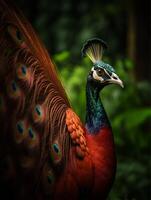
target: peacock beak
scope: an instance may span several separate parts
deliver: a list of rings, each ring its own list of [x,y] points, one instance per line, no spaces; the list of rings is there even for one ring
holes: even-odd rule
[[[120,87],[124,88],[124,85],[122,81],[117,75],[118,74],[112,73],[112,75],[111,75],[109,80],[107,81],[110,83],[116,84],[122,86]]]

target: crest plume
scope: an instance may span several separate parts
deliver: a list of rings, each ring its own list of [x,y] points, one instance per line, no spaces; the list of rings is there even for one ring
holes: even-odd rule
[[[92,39],[91,39],[86,42],[83,46],[82,50],[82,54],[83,56],[87,55],[91,60],[94,64],[97,61],[101,60],[102,58],[103,49],[106,49],[107,48],[107,44],[101,39],[96,38]]]

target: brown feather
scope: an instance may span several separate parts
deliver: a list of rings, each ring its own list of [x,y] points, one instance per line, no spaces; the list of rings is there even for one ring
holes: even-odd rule
[[[31,26],[16,7],[11,5],[9,1],[0,0],[0,76],[1,78],[0,83],[2,86],[2,92],[5,99],[7,110],[3,118],[0,117],[0,121],[5,121],[6,124],[9,116],[10,127],[7,127],[4,123],[4,130],[2,135],[4,135],[4,142],[9,141],[10,145],[9,150],[12,155],[17,161],[17,167],[24,166],[33,175],[35,179],[32,184],[37,184],[44,178],[42,178],[44,163],[50,163],[50,168],[56,167],[50,157],[50,148],[56,140],[59,145],[62,156],[59,163],[57,163],[61,170],[63,169],[69,156],[70,146],[71,142],[66,125],[66,110],[70,106],[64,90],[57,76],[56,70],[54,65],[49,57],[48,53],[43,46],[33,30]],[[15,125],[24,118],[27,122],[26,130],[27,135],[30,126],[34,128],[36,134],[38,132],[37,139],[31,141],[30,139],[21,135],[22,130],[18,126],[20,133],[16,132]],[[32,112],[37,104],[43,105],[45,108],[45,117],[43,121],[38,123],[34,121]],[[28,75],[28,79],[24,79],[23,76],[18,75],[18,66],[22,65],[26,65],[27,69],[30,73]],[[13,84],[9,86],[13,79],[16,82],[20,93],[17,93],[17,98],[9,98],[14,95],[13,90],[17,91]],[[18,31],[19,37],[23,39],[18,41],[16,37],[16,31]],[[5,145],[0,147],[0,151],[4,151]],[[7,85],[12,90],[7,90]],[[32,162],[33,157],[32,153],[34,153],[34,161]],[[18,150],[20,152],[18,157],[17,154]],[[9,25],[9,31],[7,30]]]
[[[26,43],[32,53],[36,58],[39,62],[40,64],[48,75],[48,77],[52,83],[56,86],[56,90],[58,91],[60,95],[64,100],[67,105],[69,105],[69,102],[66,96],[64,89],[61,84],[57,76],[56,70],[54,64],[50,58],[50,57],[47,51],[44,47],[42,43],[35,33],[32,27],[22,14],[18,8],[16,8],[16,6],[11,3],[11,7],[10,5],[10,1],[6,0],[7,1],[1,0],[0,1],[0,16],[2,16],[0,21],[1,21],[2,25],[4,22],[6,26],[7,22],[9,24],[11,24],[19,28],[20,31],[22,35],[23,34],[26,41]]]

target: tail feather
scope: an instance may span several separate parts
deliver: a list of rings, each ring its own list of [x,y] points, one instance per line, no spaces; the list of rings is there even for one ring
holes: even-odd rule
[[[0,139],[2,136],[2,143],[6,144],[8,140],[10,144],[9,150],[7,150],[17,162],[17,169],[20,168],[20,171],[28,170],[34,174],[35,182],[43,180],[43,168],[45,164],[49,166],[48,174],[53,171],[58,164],[62,170],[68,159],[71,143],[66,125],[66,110],[70,106],[63,88],[57,77],[57,74],[54,66],[47,52],[37,37],[30,25],[15,6],[11,5],[9,1],[0,0],[0,78],[1,76],[0,83],[1,87],[0,92],[0,98],[1,102],[0,109],[0,123],[3,127],[3,132],[0,136]],[[5,151],[6,149],[5,145],[1,145],[0,151]],[[8,117],[10,125],[7,126]],[[16,155],[18,151],[20,155]]]

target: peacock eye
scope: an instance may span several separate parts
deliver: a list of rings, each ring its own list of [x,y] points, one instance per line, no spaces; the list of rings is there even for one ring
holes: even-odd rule
[[[24,81],[28,81],[29,79],[29,71],[28,67],[24,64],[19,64],[16,70],[16,72],[17,78]]]
[[[59,144],[55,142],[55,143],[52,144],[51,151],[51,158],[54,164],[56,164],[61,161],[62,157],[62,154]]]
[[[32,115],[34,122],[39,124],[40,125],[41,124],[42,126],[45,119],[45,109],[43,105],[38,104],[36,105],[35,106],[33,109]]]
[[[22,65],[21,67],[21,71],[23,75],[26,75],[27,69],[25,65]]]
[[[23,41],[23,36],[16,26],[12,25],[8,25],[7,28],[7,30],[9,34],[13,40],[17,45],[21,45]]]
[[[53,182],[53,177],[50,175],[48,175],[47,178],[49,184],[52,184]]]
[[[16,99],[20,97],[21,95],[21,91],[18,85],[15,80],[13,80],[9,83],[11,84],[8,84],[7,89],[8,96],[13,99]]]
[[[53,150],[58,154],[60,150],[58,145],[57,144],[53,144]]]
[[[15,81],[13,81],[11,85],[13,91],[16,91],[17,89],[17,85]]]
[[[18,133],[23,134],[24,132],[24,126],[22,122],[18,122],[16,126],[17,128]]]
[[[28,133],[31,139],[33,139],[35,136],[35,134],[33,130],[31,129],[33,128],[29,128]]]
[[[47,176],[47,180],[50,185],[52,185],[54,183],[55,179],[54,172],[53,174],[52,170],[48,170]]]
[[[41,114],[41,108],[38,104],[35,108],[36,113],[40,116]]]

